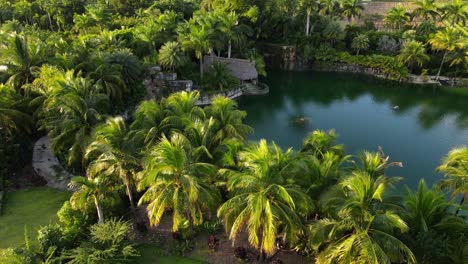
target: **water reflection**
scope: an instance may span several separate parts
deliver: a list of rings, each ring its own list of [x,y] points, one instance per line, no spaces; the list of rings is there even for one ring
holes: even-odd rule
[[[404,176],[408,185],[415,186],[422,176],[430,185],[442,177],[434,171],[442,156],[457,145],[468,144],[468,92],[457,90],[444,90],[427,87],[403,85],[393,82],[383,81],[359,75],[309,72],[272,72],[266,81],[270,86],[271,93],[265,96],[241,98],[239,105],[248,112],[246,122],[256,130],[251,139],[265,138],[274,141],[283,147],[299,147],[306,134],[315,129],[335,129],[340,134],[339,141],[344,144],[348,153],[355,154],[362,149],[377,150],[378,146],[382,146],[386,153],[394,160],[403,161],[406,167],[390,170],[395,175]]]

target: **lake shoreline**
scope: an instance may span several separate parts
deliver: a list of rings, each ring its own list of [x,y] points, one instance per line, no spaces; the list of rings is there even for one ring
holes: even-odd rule
[[[468,89],[468,79],[464,78],[458,78],[454,79],[449,77],[443,76],[439,76],[439,81],[435,80],[436,76],[429,75],[425,76],[410,74],[406,78],[396,79],[392,78],[389,74],[384,74],[380,69],[362,66],[353,64],[341,63],[315,63],[310,65],[302,69],[295,69],[299,71],[308,70],[323,72],[344,72],[362,74],[371,76],[375,77],[379,79],[383,79],[402,83],[426,86],[434,87],[435,86],[449,88],[461,88]],[[455,81],[456,82],[455,86],[450,84]]]

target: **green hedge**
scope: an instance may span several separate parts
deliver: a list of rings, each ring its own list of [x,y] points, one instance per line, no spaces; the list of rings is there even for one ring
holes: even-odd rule
[[[393,79],[403,79],[407,77],[409,73],[407,67],[395,57],[391,56],[379,55],[374,54],[372,55],[352,55],[346,52],[339,52],[336,56],[336,61],[339,62],[367,67],[380,70],[382,74],[389,75]]]

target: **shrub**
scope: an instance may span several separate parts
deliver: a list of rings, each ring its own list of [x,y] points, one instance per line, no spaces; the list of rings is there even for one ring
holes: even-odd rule
[[[205,74],[202,81],[204,89],[211,91],[222,91],[234,89],[238,88],[240,85],[240,81],[235,77],[231,74],[226,64],[219,62],[214,62],[210,67],[210,69]]]
[[[395,57],[380,55],[373,55],[365,56],[359,55],[353,56],[346,52],[338,53],[337,58],[338,61],[350,64],[362,66],[380,70],[384,74],[388,75],[391,79],[400,79],[405,78],[408,74],[408,70],[405,65],[401,62]]]
[[[139,255],[137,251],[127,241],[127,237],[129,229],[129,224],[121,220],[112,219],[107,221],[93,225],[90,229],[90,241],[85,241],[77,248],[67,251],[63,254],[62,258],[72,264],[85,263],[97,263],[101,264],[108,263],[120,263],[129,262],[130,259]]]
[[[401,46],[401,41],[398,40],[398,41],[391,37],[384,35],[379,40],[377,49],[384,54],[392,55],[396,55],[399,51]]]
[[[65,245],[65,244],[62,238],[63,235],[58,224],[51,224],[46,226],[42,227],[38,230],[38,237],[37,237],[39,245],[39,254],[43,259],[50,256],[52,253],[52,256],[58,256],[59,252],[61,252]]]

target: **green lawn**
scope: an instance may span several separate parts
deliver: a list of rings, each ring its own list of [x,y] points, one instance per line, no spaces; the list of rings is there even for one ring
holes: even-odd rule
[[[37,234],[37,229],[52,222],[56,219],[56,214],[65,200],[69,199],[70,193],[46,187],[35,187],[27,190],[8,192],[3,207],[2,213],[0,216],[0,248],[14,247],[24,245],[24,227],[27,226],[29,236],[32,244],[36,243],[35,239]]]
[[[141,255],[142,256],[138,257],[134,263],[145,264],[151,264],[155,263],[160,264],[171,264],[175,263],[180,264],[200,264],[205,263],[203,256],[192,257],[188,258],[189,257],[171,256],[162,256],[162,252],[159,248],[154,245],[150,244],[146,244],[144,245],[140,245],[136,247]]]

